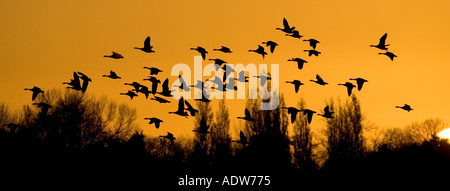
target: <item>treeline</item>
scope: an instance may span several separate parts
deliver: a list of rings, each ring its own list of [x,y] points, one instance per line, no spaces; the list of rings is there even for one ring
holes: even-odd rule
[[[437,137],[436,133],[446,127],[441,119],[428,119],[422,122],[415,122],[403,128],[381,129],[365,121],[359,101],[354,95],[344,101],[331,99],[326,102],[333,114],[334,118],[328,119],[323,118],[323,127],[312,128],[303,114],[299,113],[296,120],[291,124],[282,94],[277,109],[268,111],[259,110],[261,99],[247,101],[246,106],[255,122],[236,121],[238,125],[233,130],[225,100],[219,100],[218,109],[214,112],[209,102],[197,102],[198,113],[195,118],[194,128],[199,129],[207,126],[210,131],[206,134],[198,133],[192,138],[177,138],[173,144],[164,138],[144,136],[136,124],[136,111],[123,104],[118,104],[103,97],[97,98],[71,90],[63,91],[51,90],[38,98],[34,105],[25,105],[20,112],[12,113],[5,104],[0,104],[0,160],[4,175],[15,181],[36,180],[52,183],[86,183],[104,180],[108,183],[133,181],[151,182],[168,186],[176,186],[178,178],[187,175],[201,177],[219,177],[225,175],[261,175],[273,177],[272,184],[277,187],[289,185],[302,187],[332,186],[341,187],[354,186],[358,183],[369,183],[375,181],[381,184],[388,182],[392,183],[400,177],[416,180],[426,180],[442,178],[441,172],[450,169],[450,146],[448,142]],[[238,143],[230,134],[242,131],[248,138],[248,144]],[[306,102],[301,98],[297,105],[297,109],[307,109]],[[321,184],[325,181],[331,184]]]

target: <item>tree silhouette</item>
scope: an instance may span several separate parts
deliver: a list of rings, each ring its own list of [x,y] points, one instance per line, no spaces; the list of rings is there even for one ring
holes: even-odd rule
[[[327,164],[332,166],[340,164],[349,164],[363,157],[364,152],[362,131],[363,131],[362,119],[363,120],[359,101],[354,94],[348,99],[346,100],[344,104],[338,103],[338,106],[336,107],[332,98],[328,104],[330,106],[330,110],[335,112],[334,118],[327,120],[327,124],[326,135],[328,139],[328,157]]]
[[[312,142],[312,134],[310,125],[307,121],[307,115],[300,115],[296,119],[294,123],[293,130],[292,144],[294,149],[293,156],[295,160],[295,166],[299,169],[300,173],[305,175],[309,175],[314,172],[318,168],[312,157],[314,146]],[[301,110],[306,109],[306,104],[304,100],[300,99],[296,107]]]
[[[225,99],[219,100],[218,110],[216,111],[215,122],[210,129],[211,133],[211,144],[210,151],[211,159],[215,162],[215,166],[221,168],[221,171],[225,170],[228,166],[227,164],[231,159],[231,138],[229,132],[230,126],[230,122],[228,109],[226,106]]]

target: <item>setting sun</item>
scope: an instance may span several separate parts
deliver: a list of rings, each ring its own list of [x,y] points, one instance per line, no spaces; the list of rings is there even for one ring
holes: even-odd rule
[[[439,132],[438,135],[439,137],[445,139],[449,139],[450,141],[450,128],[446,129],[445,129]]]

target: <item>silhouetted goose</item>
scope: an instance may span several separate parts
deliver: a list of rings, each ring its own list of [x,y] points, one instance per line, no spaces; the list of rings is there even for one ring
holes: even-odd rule
[[[169,85],[169,80],[167,77],[164,82],[162,84],[162,92],[159,93],[160,95],[168,97],[172,97],[171,90],[170,92]]]
[[[350,78],[350,80],[356,80],[357,85],[358,89],[359,92],[362,88],[364,83],[367,82],[368,82],[368,81],[362,78]]]
[[[113,79],[120,79],[122,78],[118,76],[114,71],[110,70],[110,74],[108,75],[104,75],[101,77],[107,77]]]
[[[281,109],[286,109],[288,110],[288,114],[292,115],[291,116],[291,124],[293,124],[295,122],[297,114],[300,110],[294,107],[284,107]]]
[[[153,123],[155,124],[155,128],[158,129],[159,129],[161,121],[162,122],[164,121],[160,119],[155,117],[150,117],[152,118],[143,118],[146,120],[150,120],[149,123],[149,124],[153,124]]]
[[[296,30],[295,30],[290,34],[286,34],[286,36],[292,36],[290,37],[301,39],[299,38],[304,37],[298,33],[300,32]]]
[[[316,50],[312,49],[310,50],[304,50],[304,52],[308,52],[308,56],[312,56],[312,55],[316,56],[320,56],[318,55],[322,53]]]
[[[32,88],[26,88],[23,90],[29,90],[33,92],[32,97],[32,101],[34,101],[39,93],[44,93],[44,91],[42,91],[39,87],[35,86]]]
[[[181,75],[179,75],[179,79],[178,77],[180,84],[179,86],[174,86],[177,87],[180,89],[182,89],[182,90],[187,92],[190,91],[190,86],[188,86],[184,80]],[[173,90],[171,91],[175,91],[177,90]]]
[[[248,109],[246,107],[245,112],[245,116],[243,117],[237,117],[237,119],[243,119],[247,121],[255,121],[254,117],[253,119]]]
[[[318,40],[314,39],[306,39],[302,41],[309,41],[309,45],[314,49],[316,49],[317,44],[320,43]]]
[[[189,111],[191,116],[195,116],[195,115],[198,111],[197,109],[193,108],[191,104],[186,100],[185,101],[185,105],[188,107],[184,109],[188,111]]]
[[[123,59],[124,57],[120,54],[116,52],[112,51],[112,55],[104,55],[104,57],[109,57],[115,59]]]
[[[325,118],[329,118],[327,119],[331,118],[335,118],[332,116],[334,112],[330,112],[329,107],[330,106],[326,106],[324,109],[324,113],[322,114],[316,114]]]
[[[347,89],[348,96],[351,96],[352,90],[355,86],[356,87],[355,85],[349,82],[344,83],[346,84],[337,84],[340,85],[345,86]]]
[[[126,95],[130,97],[132,101],[134,97],[139,96],[137,94],[132,91],[128,90],[128,92],[126,93],[120,93],[120,95]]]
[[[210,127],[211,126],[207,125],[207,123],[206,119],[207,118],[203,117],[202,118],[199,125],[201,125],[198,128],[193,130],[193,132],[199,133],[200,134],[205,135],[211,132],[208,131]]]
[[[387,37],[387,33],[386,33],[379,39],[379,43],[376,45],[370,45],[370,47],[375,47],[382,50],[388,50],[387,46],[389,46],[389,44],[384,44],[387,42],[385,42]]]
[[[264,86],[267,81],[267,80],[271,80],[271,77],[268,76],[263,74],[258,75],[260,76],[252,76],[260,79],[260,85],[263,86]]]
[[[142,48],[135,47],[135,49],[138,49],[143,51],[147,53],[151,53],[156,52],[152,50],[153,46],[150,45],[150,40],[151,40],[149,36],[145,39],[144,43],[144,47]]]
[[[148,81],[152,82],[152,88],[151,92],[154,96],[157,91],[158,85],[160,83],[161,83],[159,79],[152,77],[148,79],[150,80]]]
[[[169,112],[169,114],[175,114],[181,116],[183,116],[187,118],[188,117],[188,113],[185,110],[184,103],[184,99],[182,96],[179,100],[178,104],[178,108],[177,111],[173,112]]]
[[[403,105],[405,106],[396,106],[396,108],[399,108],[405,110],[409,112],[412,110],[413,110],[410,105],[406,104]]]
[[[305,109],[303,110],[299,110],[304,112],[302,113],[307,116],[307,120],[309,124],[311,123],[314,112],[315,114],[316,112],[309,109]]]
[[[223,82],[225,82],[228,77],[231,73],[235,72],[235,71],[232,67],[228,65],[225,65],[221,68],[224,70],[223,77]]]
[[[290,83],[295,85],[295,92],[298,93],[299,88],[301,85],[305,85],[299,80],[294,80],[292,81],[286,81],[286,83]]]
[[[298,68],[298,69],[302,69],[304,64],[304,63],[308,63],[307,61],[300,58],[292,58],[286,61],[293,61],[297,62]]]
[[[222,45],[220,49],[213,49],[213,51],[220,51],[224,53],[232,53],[232,50],[231,52],[230,48],[223,46]]]
[[[329,83],[325,82],[317,73],[316,78],[318,80],[311,80],[309,81],[314,82],[320,85],[326,85]]]
[[[128,85],[133,86],[136,93],[140,92],[139,91],[140,86],[141,88],[141,84],[136,82],[131,82],[133,83],[124,83],[124,85]]]
[[[295,28],[294,26],[290,27],[287,20],[284,18],[283,19],[283,28],[276,28],[276,30],[280,30],[286,33],[293,33],[293,32]]]
[[[81,72],[78,72],[78,75],[80,75],[80,79],[83,80],[82,87],[81,86],[81,91],[84,93],[87,89],[89,82],[93,81],[88,77],[88,76]]]
[[[198,46],[197,48],[192,48],[189,50],[194,50],[198,51],[201,55],[203,60],[207,59],[206,58],[206,54],[209,53],[202,47]]]
[[[392,62],[396,56],[397,57],[398,56],[393,53],[388,51],[384,53],[378,53],[381,54],[388,56],[391,60]]]
[[[237,85],[236,87],[234,80],[235,82],[234,78],[230,78],[228,82],[223,85],[224,87],[224,91],[228,90],[237,91],[238,89]]]
[[[273,53],[275,49],[276,45],[277,47],[278,45],[276,42],[272,41],[268,41],[266,42],[262,42],[262,44],[266,44],[267,47],[270,47],[270,52]]]
[[[248,139],[242,131],[240,131],[240,139],[236,141],[237,140],[231,142],[236,142],[244,145],[247,144],[248,144]]]
[[[49,108],[53,107],[52,106],[44,102],[40,102],[38,103],[34,103],[31,105],[35,105],[40,108],[41,108],[41,111],[39,115],[42,117],[42,116],[46,116],[48,112]]]
[[[139,89],[139,92],[144,94],[147,100],[149,95],[151,93],[155,94],[153,92],[149,91],[148,87],[143,85],[141,85]]]
[[[164,72],[163,71],[157,68],[153,67],[144,67],[142,68],[150,70],[150,75],[156,75],[160,72]]]
[[[73,72],[73,80],[72,78],[70,82],[63,82],[63,84],[67,84],[72,87],[66,87],[69,88],[80,91],[82,90],[80,80],[78,75],[77,72]]]
[[[170,140],[171,144],[173,144],[175,139],[176,139],[173,135],[173,134],[169,132],[168,131],[166,136],[159,136]]]
[[[155,97],[150,99],[153,100],[154,100],[160,103],[170,103],[170,101],[160,97],[156,96],[153,96]]]
[[[217,71],[224,63],[228,63],[226,61],[219,59],[210,59],[208,60],[214,61],[215,66],[216,70]]]
[[[246,76],[245,75],[245,71],[243,70],[244,71],[240,71],[238,74],[238,78],[236,78],[236,81],[241,82],[245,82],[243,83],[248,82],[249,82],[248,78],[250,77]]]
[[[209,79],[206,81],[210,81],[217,85],[217,89],[215,86],[211,87],[211,89],[219,90],[220,91],[224,91],[224,86],[222,78],[221,80],[220,77],[216,76],[215,75],[213,79]]]
[[[262,55],[262,56],[264,60],[265,55],[267,55],[267,54],[262,46],[258,45],[258,48],[255,50],[249,50],[249,52],[254,52]]]
[[[197,83],[195,85],[191,85],[188,87],[192,87],[197,88],[201,90],[205,89],[204,88],[204,82],[200,80],[197,80]]]
[[[202,91],[202,98],[200,99],[195,99],[195,101],[210,102],[211,102],[210,98],[209,100],[210,96],[206,90],[204,88]]]

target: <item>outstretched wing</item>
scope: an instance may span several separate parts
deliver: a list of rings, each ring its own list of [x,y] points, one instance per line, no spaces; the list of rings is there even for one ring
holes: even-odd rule
[[[185,98],[181,97],[178,104],[178,108],[177,112],[182,113],[184,112],[184,99]]]
[[[297,113],[299,111],[295,110],[292,110],[291,113],[291,123],[294,123],[296,119]]]
[[[144,44],[144,49],[150,49],[151,48],[150,41],[151,40],[149,36],[145,39]]]
[[[290,27],[287,20],[284,18],[283,19],[283,25],[285,29],[290,29]]]
[[[77,90],[81,90],[81,85],[79,77],[76,71],[75,73],[74,71],[73,76],[73,85],[72,83],[73,89]]]
[[[245,109],[245,117],[250,118],[251,118],[251,117],[250,113],[248,109]]]
[[[379,43],[379,45],[385,45],[385,42],[387,37],[387,33],[386,33],[380,38]]]
[[[163,88],[162,92],[170,92],[168,82],[169,84],[168,78],[165,78],[167,79],[163,82],[162,87]]]
[[[329,110],[329,106],[328,105],[324,108],[324,112],[325,114],[331,112]]]
[[[240,140],[246,142],[247,140],[247,138],[241,130],[240,132]]]

